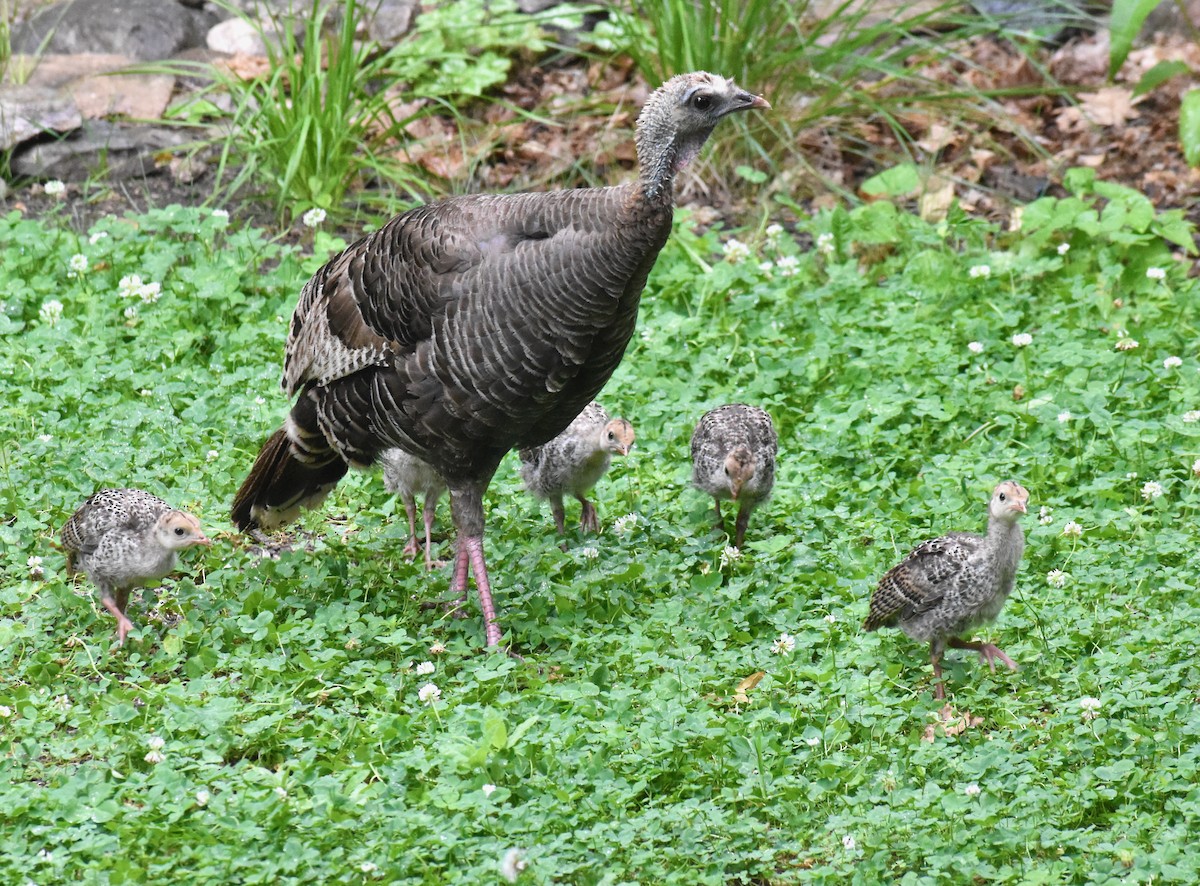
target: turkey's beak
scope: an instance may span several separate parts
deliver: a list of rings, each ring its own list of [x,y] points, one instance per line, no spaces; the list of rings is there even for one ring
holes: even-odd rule
[[[734,96],[734,100],[722,115],[740,111],[745,111],[757,109],[762,110],[770,110],[771,106],[767,100],[760,96],[755,95],[743,91],[738,93]]]
[[[200,546],[211,547],[213,543],[207,536],[202,535],[194,541],[194,544]]]
[[[632,443],[628,445],[623,445],[619,447],[620,454],[624,457],[627,456],[633,447]]]
[[[733,480],[730,486],[732,499],[736,501],[739,497],[742,486],[741,481]]]
[[[1025,502],[1018,501],[1009,506],[1013,511],[1018,511],[1023,514],[1027,513],[1027,506]]]

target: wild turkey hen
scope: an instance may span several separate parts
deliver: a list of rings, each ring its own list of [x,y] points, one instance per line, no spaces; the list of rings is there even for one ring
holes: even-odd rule
[[[125,613],[131,588],[165,577],[174,568],[178,551],[191,546],[211,544],[195,517],[170,505],[156,496],[137,489],[105,489],[95,493],[74,513],[60,531],[61,543],[66,552],[68,575],[84,572],[99,587],[102,605],[117,619],[118,645],[123,645],[132,625]]]
[[[1024,549],[1024,535],[1018,519],[1027,512],[1028,492],[1015,481],[1004,481],[995,488],[989,504],[986,536],[955,532],[922,543],[882,577],[872,597],[863,630],[872,631],[885,626],[898,626],[908,637],[931,644],[930,656],[936,684],[935,698],[945,698],[940,661],[946,646],[975,650],[994,673],[997,658],[1014,671],[1018,665],[995,645],[958,639],[960,634],[997,617],[1014,585],[1015,574]]]
[[[714,497],[717,527],[724,527],[720,504],[721,500],[734,500],[739,506],[735,528],[735,547],[741,549],[752,511],[769,497],[774,485],[777,450],[777,437],[771,417],[762,409],[744,404],[730,404],[708,411],[698,423],[691,438],[691,452],[693,463],[693,485]]]
[[[399,496],[405,508],[410,536],[403,552],[406,557],[415,557],[418,547],[415,522],[415,495],[420,494],[423,498],[424,548],[425,570],[430,571],[433,566],[431,547],[431,535],[437,504],[446,487],[445,483],[428,463],[401,449],[388,449],[382,455],[385,489]]]
[[[330,260],[303,288],[288,334],[282,388],[297,399],[284,426],[269,438],[233,501],[232,520],[243,530],[274,527],[321,501],[349,467],[369,466],[383,449],[400,447],[428,462],[447,482],[458,539],[451,590],[465,596],[469,569],[476,577],[488,646],[501,641],[483,550],[483,494],[506,451],[543,444],[562,431],[600,390],[620,361],[635,326],[641,290],[671,227],[674,176],[696,156],[716,124],[729,113],[770,106],[726,79],[703,72],[676,76],[650,95],[637,121],[636,144],[640,170],[635,181],[621,186],[506,195],[466,195],[406,211]]]
[[[563,432],[542,446],[520,450],[521,474],[528,491],[536,497],[549,500],[557,531],[560,535],[565,533],[564,495],[570,493],[581,502],[580,526],[583,530],[599,533],[600,527],[596,510],[586,496],[608,469],[614,454],[628,455],[635,438],[634,430],[628,421],[620,418],[610,420],[608,413],[599,403],[592,401]]]

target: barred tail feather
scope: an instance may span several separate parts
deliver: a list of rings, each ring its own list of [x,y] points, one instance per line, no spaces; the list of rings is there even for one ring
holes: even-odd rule
[[[286,428],[280,428],[264,444],[249,474],[236,494],[231,511],[232,520],[239,529],[245,531],[256,528],[271,529],[295,519],[302,510],[319,506],[347,471],[347,463],[332,450],[327,451],[328,458],[305,462],[297,458]]]

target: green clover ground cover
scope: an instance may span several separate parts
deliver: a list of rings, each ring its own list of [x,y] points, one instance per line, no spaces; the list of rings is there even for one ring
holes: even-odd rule
[[[261,561],[227,526],[226,509],[258,446],[288,407],[277,385],[287,319],[300,285],[336,244],[327,236],[298,251],[204,210],[172,208],[74,233],[64,221],[0,218],[2,524],[0,531],[1,882],[497,883],[506,851],[524,849],[523,883],[715,883],[1196,882],[1200,717],[1196,712],[1200,478],[1200,287],[1167,245],[1189,243],[1187,226],[1130,191],[1076,175],[1073,197],[1028,205],[1015,232],[957,215],[933,226],[881,203],[805,221],[811,250],[778,228],[695,235],[684,217],[650,280],[637,336],[602,401],[636,425],[639,445],[596,490],[605,532],[558,549],[548,512],[521,492],[514,465],[504,464],[489,495],[489,547],[503,623],[527,660],[481,652],[481,624],[419,611],[419,601],[445,594],[447,576],[401,559],[406,527],[376,474],[350,476],[322,510],[302,520],[312,548]],[[946,658],[951,710],[934,703],[926,648],[893,632],[859,633],[874,580],[918,541],[951,529],[980,530],[991,486],[1011,476],[1031,490],[1028,545],[1014,596],[987,635],[1023,665],[993,676],[967,652]],[[195,512],[217,544],[184,556],[178,574],[129,609],[137,628],[125,650],[112,650],[113,625],[86,585],[72,586],[51,543],[63,520],[97,486],[139,485]],[[766,406],[780,428],[781,466],[775,497],[755,515],[740,556],[710,526],[711,501],[687,487],[689,431],[705,408],[736,399]]]

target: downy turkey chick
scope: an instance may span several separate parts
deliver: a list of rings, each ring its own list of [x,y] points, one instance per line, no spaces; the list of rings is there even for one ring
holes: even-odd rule
[[[427,462],[401,449],[388,449],[382,455],[385,489],[399,495],[406,511],[410,537],[402,553],[410,559],[415,557],[419,544],[416,532],[415,518],[416,506],[415,498],[419,493],[423,498],[424,548],[425,570],[430,571],[433,567],[431,548],[431,533],[438,501],[446,488],[446,484]]]
[[[751,511],[768,499],[774,484],[778,445],[776,432],[770,416],[760,408],[742,404],[730,404],[711,410],[700,419],[691,438],[691,453],[693,464],[693,485],[714,497],[717,527],[724,528],[720,504],[723,499],[738,502],[734,547],[742,547]]]
[[[636,125],[637,178],[618,186],[507,194],[466,194],[408,210],[333,257],[303,287],[288,330],[282,388],[295,401],[283,425],[267,440],[234,499],[231,516],[240,530],[270,529],[319,504],[351,466],[368,467],[384,450],[399,447],[426,460],[447,483],[457,540],[450,590],[457,599],[465,599],[469,575],[475,576],[488,647],[503,639],[484,556],[484,493],[507,451],[542,445],[562,432],[603,387],[619,364],[635,328],[642,290],[672,227],[674,181],[726,115],[771,107],[727,78],[697,71],[672,77],[648,97]]]
[[[595,506],[585,497],[608,469],[614,454],[627,456],[634,443],[634,428],[623,418],[612,419],[598,402],[590,402],[563,432],[544,445],[520,450],[521,474],[526,488],[534,497],[549,501],[558,534],[565,534],[564,494],[571,494],[581,502],[581,530],[599,533],[600,527]]]
[[[1015,481],[1004,481],[995,488],[988,507],[989,516],[986,536],[956,532],[922,543],[882,577],[872,597],[863,630],[872,631],[885,626],[895,626],[914,639],[930,643],[930,655],[935,681],[935,698],[945,698],[940,661],[946,646],[975,650],[994,673],[997,658],[1014,671],[1018,665],[994,644],[960,640],[960,635],[997,617],[1014,585],[1015,576],[1024,548],[1024,535],[1018,519],[1027,512],[1029,493]]]
[[[179,550],[198,545],[211,546],[195,516],[173,507],[157,496],[135,489],[106,489],[93,494],[74,514],[60,531],[61,543],[66,552],[68,574],[85,573],[99,589],[103,606],[116,618],[118,645],[123,645],[132,625],[125,613],[130,589],[162,578],[173,570]]]

